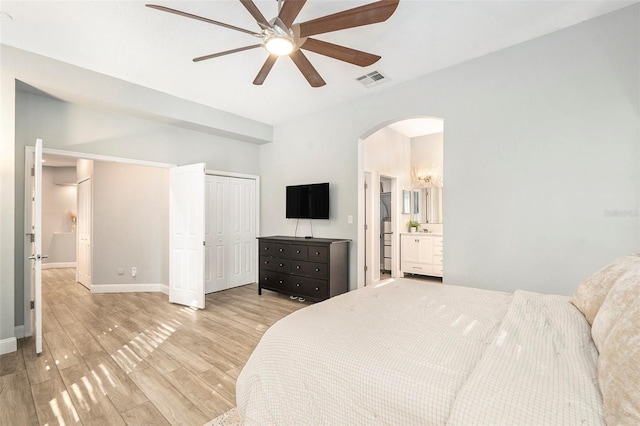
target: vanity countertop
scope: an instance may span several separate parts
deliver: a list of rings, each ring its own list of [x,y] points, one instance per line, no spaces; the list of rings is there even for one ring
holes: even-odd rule
[[[403,232],[400,234],[405,235],[422,235],[438,237],[443,237],[443,234],[441,233],[424,232],[420,231],[421,232]]]

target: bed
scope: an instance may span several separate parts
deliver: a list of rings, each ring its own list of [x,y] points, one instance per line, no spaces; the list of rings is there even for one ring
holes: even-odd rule
[[[345,294],[295,312],[272,326],[264,335],[237,380],[236,394],[239,414],[244,424],[255,425],[350,424],[459,425],[479,424],[502,425],[571,425],[640,424],[640,256],[624,256],[596,273],[580,285],[573,298],[519,291],[513,294],[404,279],[396,279]]]

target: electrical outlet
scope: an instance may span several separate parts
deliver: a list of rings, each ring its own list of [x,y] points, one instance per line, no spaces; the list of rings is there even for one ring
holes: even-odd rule
[[[137,269],[136,267],[132,267],[131,270],[132,277],[136,277],[137,273]]]
[[[124,275],[124,268],[120,267],[117,270],[117,274],[120,275]]]

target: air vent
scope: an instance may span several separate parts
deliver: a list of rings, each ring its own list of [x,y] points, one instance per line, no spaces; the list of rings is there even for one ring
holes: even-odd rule
[[[390,79],[378,71],[373,71],[355,79],[359,82],[364,86],[368,88],[387,82]]]

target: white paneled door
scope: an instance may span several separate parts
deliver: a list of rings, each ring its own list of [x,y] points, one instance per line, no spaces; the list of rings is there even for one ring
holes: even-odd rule
[[[92,183],[91,179],[87,179],[78,183],[77,202],[78,209],[77,224],[77,281],[89,289],[91,289],[92,279],[92,250],[91,246],[92,242]]]
[[[231,230],[232,268],[230,278],[230,288],[256,282],[256,207],[255,203],[256,197],[256,181],[251,179],[229,178],[229,182],[231,202]]]
[[[229,289],[229,278],[227,265],[229,258],[226,252],[231,239],[228,229],[229,218],[228,209],[229,181],[227,177],[215,176],[206,176],[206,205],[205,212],[206,216],[205,223],[206,234],[205,239],[206,264],[205,269],[205,292],[209,293]]]
[[[34,194],[33,231],[34,251],[30,258],[34,263],[32,289],[33,311],[32,323],[33,325],[33,334],[35,337],[35,345],[36,353],[42,353],[42,293],[41,289],[42,279],[42,259],[47,257],[41,253],[42,241],[41,233],[42,215],[42,140],[38,139],[36,142],[34,161]]]
[[[209,293],[255,282],[256,278],[256,220],[257,216],[256,203],[256,180],[223,176],[213,176],[207,176],[206,239],[206,250],[207,254],[205,278],[205,292]]]
[[[205,270],[205,165],[201,163],[192,165],[170,168],[170,279],[169,298],[170,302],[203,309],[205,305],[204,274]]]

